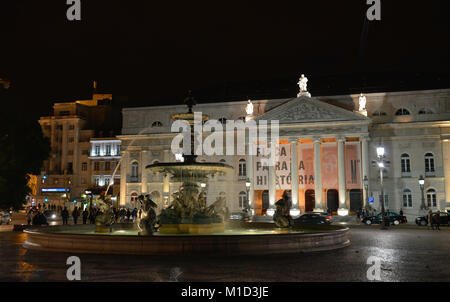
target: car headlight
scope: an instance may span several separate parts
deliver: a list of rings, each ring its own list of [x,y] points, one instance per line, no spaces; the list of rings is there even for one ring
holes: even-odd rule
[[[56,215],[54,214],[50,217],[54,219],[55,217],[56,219]]]

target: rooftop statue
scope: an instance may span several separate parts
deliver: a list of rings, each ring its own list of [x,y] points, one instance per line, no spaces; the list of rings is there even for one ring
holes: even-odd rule
[[[245,108],[247,115],[251,116],[252,115],[253,115],[254,106],[253,105],[251,101],[249,99],[248,102],[246,106],[246,110]]]
[[[366,110],[366,102],[367,102],[366,98],[363,94],[362,92],[359,98],[359,111],[361,112]]]
[[[299,80],[298,84],[300,89],[300,93],[303,92],[307,92],[307,86],[308,78],[303,75],[305,74],[302,74]]]

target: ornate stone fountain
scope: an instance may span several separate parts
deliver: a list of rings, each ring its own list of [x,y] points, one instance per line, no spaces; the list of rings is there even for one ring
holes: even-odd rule
[[[171,175],[171,183],[181,183],[179,190],[172,194],[172,201],[169,207],[162,210],[159,219],[161,226],[159,230],[160,234],[207,234],[219,232],[223,232],[225,227],[223,214],[226,201],[225,197],[217,197],[213,203],[208,206],[206,190],[200,187],[199,183],[208,183],[209,177],[219,173],[225,173],[233,168],[223,163],[203,162],[196,162],[196,155],[194,155],[194,114],[191,108],[197,103],[190,95],[185,99],[185,103],[188,107],[188,113],[175,114],[170,117],[174,120],[184,120],[189,123],[191,131],[191,155],[183,155],[185,162],[165,163],[158,163],[147,166],[146,168],[155,173],[162,173]],[[202,114],[202,122],[208,120],[209,116]]]

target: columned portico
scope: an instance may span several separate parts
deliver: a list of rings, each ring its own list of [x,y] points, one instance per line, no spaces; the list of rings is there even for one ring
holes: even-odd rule
[[[339,213],[344,214],[348,214],[348,210],[346,204],[346,182],[345,159],[345,140],[347,140],[343,137],[338,137],[337,139],[338,155],[338,185],[339,191],[338,189],[339,199]]]
[[[323,202],[322,193],[322,170],[321,147],[321,139],[319,138],[315,138],[313,139],[314,149],[314,163],[315,183],[314,181],[315,190],[314,195],[315,193],[315,207],[314,211],[323,211],[323,205],[322,200]]]

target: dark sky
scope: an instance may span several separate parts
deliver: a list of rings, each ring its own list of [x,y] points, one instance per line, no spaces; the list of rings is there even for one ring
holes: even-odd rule
[[[390,84],[392,74],[396,74],[395,79],[419,74],[431,79],[449,76],[450,60],[450,19],[443,5],[446,1],[418,1],[382,0],[382,20],[369,23],[363,63],[357,64],[365,13],[368,7],[365,0],[327,1],[316,0],[304,1],[144,1],[82,0],[82,21],[67,21],[66,16],[67,5],[65,0],[38,1],[2,0],[0,6],[0,76],[12,79],[14,91],[26,101],[28,109],[39,115],[49,112],[53,101],[87,98],[91,91],[92,80],[99,80],[99,89],[128,97],[127,106],[180,103],[189,88],[201,99],[219,99],[235,86],[251,97],[269,87],[290,94],[297,92],[296,82],[301,73],[308,75],[310,91],[323,94],[335,92],[332,87],[360,88],[362,75],[357,70],[376,78],[376,85]]]

